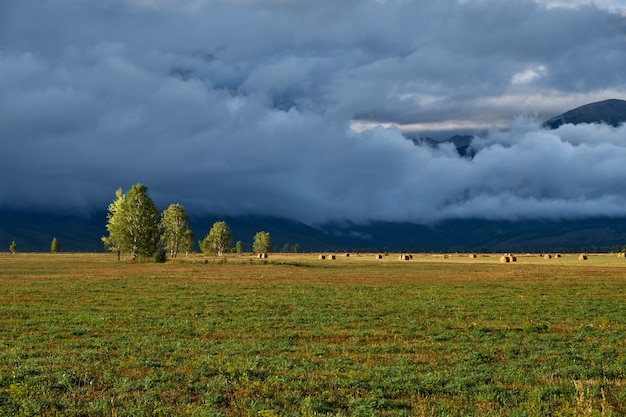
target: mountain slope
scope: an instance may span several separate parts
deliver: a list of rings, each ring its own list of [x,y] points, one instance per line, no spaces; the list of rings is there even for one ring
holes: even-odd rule
[[[303,251],[349,251],[464,252],[468,251],[485,252],[598,251],[614,250],[626,244],[626,218],[601,218],[555,221],[495,221],[472,219],[450,220],[433,225],[424,225],[405,223],[377,222],[365,225],[331,223],[316,227],[285,219],[254,216],[217,218],[212,216],[192,216],[191,223],[196,242],[204,238],[215,221],[224,219],[231,228],[234,243],[241,239],[245,251],[250,251],[254,234],[259,231],[270,231],[275,249],[287,243],[291,245],[298,244]],[[106,213],[98,213],[88,216],[74,216],[45,213],[8,211],[0,211],[0,252],[7,252],[11,242],[16,241],[19,252],[48,252],[53,237],[58,237],[63,252],[104,251],[100,238],[105,234]]]
[[[543,127],[555,129],[564,124],[599,123],[605,123],[610,125],[616,127],[625,122],[626,122],[626,101],[615,99],[609,99],[602,101],[588,104],[568,111],[560,115],[554,117],[544,122]]]

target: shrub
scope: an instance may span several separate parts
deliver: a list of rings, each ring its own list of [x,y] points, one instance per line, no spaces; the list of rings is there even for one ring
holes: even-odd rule
[[[167,252],[164,250],[166,249],[161,248],[156,251],[153,257],[155,263],[165,263],[167,259]]]

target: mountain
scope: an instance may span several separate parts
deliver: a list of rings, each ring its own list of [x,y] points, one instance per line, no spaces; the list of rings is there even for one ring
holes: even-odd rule
[[[555,129],[564,124],[599,123],[604,123],[616,127],[626,122],[626,101],[617,99],[608,99],[606,100],[587,104],[571,110],[545,121],[542,125],[543,128]],[[408,138],[416,145],[421,146],[429,146],[435,148],[443,144],[452,143],[460,156],[472,158],[475,156],[475,152],[470,146],[471,142],[474,137],[473,135],[461,135],[458,134],[441,141],[436,140],[429,137]]]
[[[419,146],[423,145],[428,146],[435,148],[443,144],[452,144],[458,152],[460,156],[464,156],[473,157],[474,155],[470,148],[471,140],[475,137],[471,135],[459,135],[457,134],[447,139],[440,141],[434,139],[429,137],[425,137],[413,138],[410,139],[415,145]]]
[[[599,123],[605,123],[614,127],[618,126],[626,121],[626,101],[615,99],[610,99],[602,101],[588,104],[568,111],[560,115],[554,117],[544,122],[543,127],[555,129],[564,124]]]
[[[458,153],[462,156],[467,156],[472,157],[474,156],[473,151],[469,150],[472,139],[475,137],[471,135],[455,135],[450,138],[446,139],[443,143],[452,143],[456,148]]]
[[[107,233],[106,226],[107,213],[98,213],[86,215],[16,210],[0,210],[0,252],[8,251],[8,247],[13,240],[16,244],[19,252],[49,252],[52,240],[56,236],[61,246],[61,252],[103,251],[103,244],[100,238]]]
[[[270,231],[275,249],[287,243],[291,245],[298,244],[303,251],[311,252],[328,251],[348,251],[463,252],[488,252],[603,251],[614,250],[626,244],[626,219],[595,218],[575,220],[549,221],[494,221],[474,219],[449,220],[433,225],[424,225],[405,223],[376,222],[364,225],[347,223],[330,223],[316,227],[285,219],[269,217],[251,216],[217,218],[213,216],[196,216],[192,214],[190,224],[195,234],[195,241],[203,239],[215,221],[225,220],[231,228],[234,243],[241,240],[246,251],[251,250],[253,235],[259,231]],[[100,237],[106,234],[106,213],[96,213],[84,216],[38,212],[26,212],[3,210],[0,214],[0,252],[7,252],[11,242],[15,240],[19,252],[49,252],[53,236],[58,238],[63,252],[104,251]]]

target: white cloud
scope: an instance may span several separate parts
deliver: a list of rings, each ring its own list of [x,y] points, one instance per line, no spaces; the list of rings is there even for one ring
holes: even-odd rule
[[[514,84],[529,84],[542,77],[547,73],[547,68],[543,65],[537,65],[516,73],[512,76],[511,83]]]

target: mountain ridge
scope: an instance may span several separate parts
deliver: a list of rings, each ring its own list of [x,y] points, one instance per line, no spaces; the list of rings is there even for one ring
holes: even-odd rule
[[[555,129],[564,124],[601,123],[605,123],[614,127],[617,127],[626,121],[626,101],[618,99],[608,99],[601,101],[587,104],[568,111],[545,121],[542,125],[545,128]]]
[[[296,221],[274,217],[248,216],[235,217],[199,216],[191,214],[190,225],[195,234],[195,241],[203,239],[215,221],[225,220],[230,226],[234,243],[241,239],[245,251],[250,251],[254,234],[261,230],[270,232],[276,251],[286,244],[293,245],[298,244],[303,252],[337,251],[353,251],[456,252],[535,252],[554,251],[567,252],[620,250],[626,243],[626,218],[593,218],[562,220],[499,221],[476,219],[453,219],[430,225],[401,222],[373,222],[368,224],[328,223],[316,227]],[[100,238],[106,234],[106,212],[74,216],[44,212],[27,212],[0,210],[0,252],[7,252],[11,242],[16,241],[19,252],[49,252],[52,238],[57,236],[63,252],[103,252],[104,248]]]

